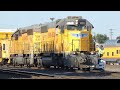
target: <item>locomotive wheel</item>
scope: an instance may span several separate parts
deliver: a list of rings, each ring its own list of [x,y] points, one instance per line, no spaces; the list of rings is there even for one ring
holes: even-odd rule
[[[43,67],[39,66],[38,65],[38,69],[41,69]]]
[[[22,64],[20,65],[21,67],[22,69]]]
[[[13,59],[13,65],[15,68],[16,64],[15,59]]]
[[[72,66],[71,68],[70,66],[70,70],[73,70]]]
[[[44,68],[49,69],[51,67],[49,66],[44,66]]]
[[[60,69],[59,65],[58,68],[59,69]]]
[[[4,65],[7,65],[8,61],[7,59],[4,59]]]
[[[31,68],[30,64],[29,63],[28,68]]]
[[[83,71],[86,71],[86,68],[82,68]]]
[[[8,68],[10,64],[7,64],[7,66]]]
[[[77,69],[80,70],[80,68]]]
[[[40,68],[40,64],[38,60],[37,61],[37,67]]]
[[[65,69],[64,66],[61,66],[61,69]]]
[[[38,64],[37,66],[38,68],[42,68],[42,65]]]
[[[16,66],[14,62],[13,66],[15,67]]]
[[[37,64],[35,64],[35,67],[37,67]]]
[[[65,66],[65,69],[68,70],[70,68],[67,66]]]
[[[78,63],[78,70],[82,69],[80,67],[80,63]]]
[[[48,68],[50,68],[50,66],[45,67]]]
[[[14,68],[16,66],[14,61],[13,64]]]
[[[30,64],[27,64],[27,68],[30,68]]]
[[[27,67],[30,68],[31,68],[30,64],[30,60],[27,61],[26,59],[27,62],[25,63],[27,63]]]
[[[88,68],[87,67],[87,71],[90,71],[92,69]]]
[[[10,60],[10,65],[13,65],[13,59]]]
[[[56,66],[53,67],[56,69]]]
[[[41,58],[40,61],[38,58],[37,63],[38,68],[42,68],[43,67]]]
[[[90,71],[90,68],[82,68],[83,71]]]

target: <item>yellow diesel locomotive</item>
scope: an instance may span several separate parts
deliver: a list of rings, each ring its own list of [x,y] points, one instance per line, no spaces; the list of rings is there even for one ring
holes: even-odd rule
[[[81,68],[81,66],[86,66],[95,64],[97,61],[97,56],[91,54],[92,51],[95,51],[95,44],[92,39],[92,35],[91,32],[93,28],[93,26],[88,20],[84,19],[80,16],[68,16],[68,17],[63,19],[59,19],[55,21],[43,24],[38,24],[22,28],[20,28],[15,32],[12,34],[11,39],[9,42],[7,40],[3,41],[2,45],[8,46],[6,47],[10,49],[7,49],[9,53],[7,54],[11,64],[15,66],[17,65],[21,65],[34,66],[32,65],[39,66],[48,67],[52,66],[56,67],[60,67],[75,68],[73,67]]]
[[[6,40],[11,40],[11,36],[13,33],[12,31],[7,31],[6,33],[5,31],[0,32],[0,64],[2,62],[2,59],[9,59],[9,56],[10,55],[8,51],[9,51],[9,48],[7,48],[8,46],[6,47],[5,44],[8,45],[10,44]],[[4,44],[4,43],[6,43]]]

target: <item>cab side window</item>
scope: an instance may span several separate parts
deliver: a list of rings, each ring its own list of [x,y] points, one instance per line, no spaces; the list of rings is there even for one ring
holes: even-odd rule
[[[5,50],[5,44],[3,44],[3,50]]]

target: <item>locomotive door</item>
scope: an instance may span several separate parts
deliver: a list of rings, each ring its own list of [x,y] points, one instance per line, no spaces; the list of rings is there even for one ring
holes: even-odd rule
[[[80,40],[78,39],[73,39],[72,42],[72,51],[80,51]]]
[[[81,51],[89,51],[89,41],[84,39],[81,39]]]

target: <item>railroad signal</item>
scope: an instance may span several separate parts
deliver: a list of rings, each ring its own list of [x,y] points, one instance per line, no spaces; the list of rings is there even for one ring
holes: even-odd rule
[[[52,21],[56,18],[50,18],[51,22]]]
[[[112,37],[113,33],[112,31],[115,29],[109,29],[110,31],[110,37],[112,41]]]

